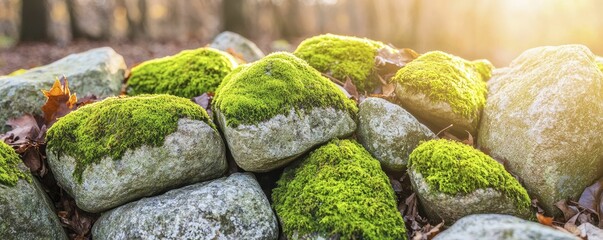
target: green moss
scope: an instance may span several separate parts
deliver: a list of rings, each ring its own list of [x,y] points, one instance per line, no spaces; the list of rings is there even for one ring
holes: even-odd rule
[[[424,54],[419,57],[400,69],[392,79],[392,81],[396,82],[410,91],[425,94],[433,101],[439,101],[448,103],[454,112],[468,118],[478,118],[480,113],[484,106],[486,101],[487,90],[485,81],[489,80],[493,66],[485,60],[470,62],[458,57],[439,51],[433,51]]]
[[[369,78],[373,71],[375,60],[378,50],[385,47],[383,43],[367,39],[329,34],[317,36],[307,39],[300,43],[294,54],[308,62],[313,67],[322,72],[327,73],[338,79],[343,80],[348,76],[360,92],[369,91],[372,87]]]
[[[132,95],[159,93],[169,94],[189,98],[198,96],[206,92],[214,92],[226,75],[237,65],[229,54],[210,48],[201,48],[194,50],[186,50],[181,52],[176,55],[152,60],[144,62],[132,69],[128,82],[127,94]]]
[[[395,196],[386,174],[382,171],[378,160],[374,159],[363,147],[354,141],[348,140],[334,140],[311,153],[303,160],[297,168],[286,170],[273,191],[273,205],[281,221],[284,234],[291,239],[292,234],[298,233],[300,237],[306,234],[318,233],[324,236],[339,236],[343,239],[406,239],[406,233],[404,222],[400,214],[397,210]]]
[[[288,115],[293,108],[297,111],[304,110],[309,110],[315,107],[332,107],[336,109],[347,111],[355,117],[358,109],[354,101],[347,98],[337,87],[334,83],[322,76],[305,62],[289,53],[279,52],[270,55],[260,60],[250,64],[240,66],[225,78],[216,93],[213,103],[213,107],[218,109],[225,117],[228,125],[235,127],[241,124],[255,124],[269,119],[279,114]]]
[[[163,146],[165,136],[177,130],[177,123],[180,118],[186,118],[203,121],[215,128],[204,109],[187,99],[169,95],[142,95],[135,97],[114,97],[82,107],[61,118],[48,130],[46,139],[48,150],[53,151],[57,156],[66,155],[73,157],[77,161],[74,176],[81,181],[82,173],[89,164],[98,163],[103,157],[110,157],[114,159],[120,159],[127,150],[137,148],[144,145],[155,146]]]
[[[531,201],[526,191],[515,178],[508,173],[501,164],[482,152],[470,146],[454,141],[440,139],[438,140],[430,140],[419,145],[409,156],[409,168],[417,172],[422,174],[429,186],[436,189],[440,192],[453,195],[460,193],[465,194],[470,193],[478,189],[491,188],[498,190],[515,201],[519,207],[529,208]]]
[[[18,164],[21,163],[21,160],[15,151],[7,144],[0,140],[0,184],[8,186],[15,186],[20,179],[31,181],[30,176],[25,172],[18,168]]]

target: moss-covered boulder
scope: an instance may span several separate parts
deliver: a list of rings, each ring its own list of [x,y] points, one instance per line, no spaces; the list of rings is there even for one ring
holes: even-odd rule
[[[368,98],[359,104],[359,121],[357,134],[359,141],[374,157],[380,161],[383,167],[391,171],[398,172],[403,172],[406,168],[409,154],[423,141],[438,138],[435,134],[404,109],[398,105],[391,103],[384,99],[378,98]]]
[[[295,167],[287,168],[283,174],[272,194],[274,208],[281,223],[283,233],[289,239],[360,239],[407,239],[404,222],[400,214],[397,210],[396,197],[390,185],[388,177],[381,169],[379,162],[375,159],[359,144],[351,140],[334,140],[312,152]]]
[[[289,53],[280,52],[272,54],[256,62],[240,66],[225,78],[217,91],[212,105],[231,152],[237,164],[247,171],[265,172],[282,166],[315,146],[336,137],[346,136],[354,132],[356,128],[355,118],[358,109],[354,101],[349,99],[330,81],[302,60]]]
[[[380,50],[385,48],[389,51],[394,51],[396,50],[380,42],[367,39],[347,36],[342,36],[331,34],[325,34],[306,39],[297,48],[294,53],[298,57],[303,59],[308,62],[311,66],[320,71],[341,80],[345,81],[346,77],[350,78],[360,92],[366,91],[371,92],[374,86],[372,79],[377,77],[375,73],[375,58]]]
[[[504,169],[502,165],[482,152],[462,143],[443,139],[426,141],[419,146],[409,155],[408,171],[413,188],[417,194],[422,205],[430,220],[435,221],[444,220],[448,225],[465,216],[473,214],[488,213],[508,214],[526,218],[530,217],[530,208],[531,200],[526,191],[516,179]]]
[[[74,197],[79,207],[90,212],[99,212],[144,196],[148,196],[187,184],[221,176],[226,170],[225,148],[220,135],[204,109],[187,99],[169,95],[143,95],[135,97],[114,97],[82,107],[61,118],[47,131],[47,151],[49,164],[59,184]]]
[[[5,239],[67,239],[54,210],[53,205],[46,196],[44,191],[36,180],[31,175],[26,167],[21,163],[21,159],[13,149],[2,141],[0,141],[0,238]]]
[[[128,95],[151,94],[169,94],[187,98],[195,97],[207,92],[214,92],[221,82],[224,77],[237,65],[234,59],[229,54],[215,49],[207,48],[200,48],[193,50],[185,50],[175,55],[147,61],[140,64],[131,69],[127,90]]]
[[[603,176],[603,116],[603,74],[598,68],[595,55],[584,45],[564,45],[533,48],[526,51],[512,61],[508,67],[495,71],[492,78],[488,83],[489,95],[480,126],[478,140],[480,147],[497,159],[504,159],[509,170],[518,176],[532,195],[538,199],[544,209],[551,213],[562,214],[554,205],[557,201],[569,199],[577,200],[584,189]]]
[[[487,89],[486,82],[490,77],[493,66],[486,60],[475,61],[471,62],[455,56],[439,51],[432,51],[422,55],[399,70],[391,81],[396,84],[395,94],[403,107],[424,122],[436,132],[453,124],[451,130],[454,134],[464,137],[467,131],[475,136],[481,112],[486,102]]]

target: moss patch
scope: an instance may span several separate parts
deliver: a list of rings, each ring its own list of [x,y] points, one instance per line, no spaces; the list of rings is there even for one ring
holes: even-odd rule
[[[297,168],[285,171],[273,192],[274,207],[282,223],[284,234],[290,238],[295,233],[301,235],[316,233],[326,236],[338,235],[343,239],[406,239],[405,227],[403,219],[397,210],[395,196],[388,178],[381,169],[379,162],[375,159],[358,143],[348,140],[334,140],[312,152]]]
[[[77,161],[74,175],[80,182],[83,171],[89,164],[98,163],[103,157],[110,157],[114,159],[120,159],[127,150],[146,145],[155,147],[163,145],[166,135],[173,133],[177,130],[179,118],[186,118],[203,121],[215,128],[204,109],[187,99],[169,95],[142,95],[135,97],[116,97],[108,98],[102,101],[87,105],[62,117],[48,130],[46,139],[48,149],[59,156],[63,154],[73,157]]]
[[[359,91],[369,90],[373,87],[368,79],[373,71],[376,56],[379,49],[386,47],[383,43],[367,39],[329,34],[317,36],[304,40],[295,51],[294,54],[308,62],[313,67],[322,72],[327,73],[338,79],[344,80],[349,76]]]
[[[460,193],[465,194],[470,193],[478,189],[491,188],[498,190],[507,196],[514,199],[518,206],[528,208],[530,205],[531,201],[526,191],[515,178],[508,173],[501,164],[482,152],[470,146],[458,142],[442,139],[437,140],[430,140],[419,145],[409,156],[409,168],[423,175],[429,186],[443,193],[453,195]]]
[[[8,145],[2,141],[0,141],[0,184],[8,186],[15,186],[20,179],[31,181],[30,176],[25,172],[18,168],[18,164],[21,163],[21,160],[15,151]]]
[[[198,96],[206,92],[214,92],[226,75],[231,72],[235,65],[234,60],[226,53],[210,48],[201,48],[194,50],[186,50],[172,56],[156,59],[144,62],[132,69],[128,82],[128,87],[127,91],[129,95],[133,95],[157,93],[169,94],[189,98]]]
[[[322,76],[305,62],[289,53],[280,52],[272,54],[260,60],[250,64],[240,66],[224,79],[217,91],[213,103],[213,107],[218,109],[225,117],[228,126],[236,127],[240,124],[255,124],[269,119],[279,114],[288,115],[293,107],[296,111],[309,110],[315,107],[331,107],[349,112],[354,118],[357,113],[358,109],[354,101],[347,98],[337,87],[334,83]]]
[[[471,62],[455,56],[439,51],[434,51],[423,54],[419,57],[400,69],[392,79],[392,81],[396,82],[410,91],[425,94],[433,101],[439,101],[448,103],[454,112],[468,118],[478,118],[480,113],[484,106],[486,101],[487,90],[485,81],[490,78],[493,66],[486,60],[482,60]]]

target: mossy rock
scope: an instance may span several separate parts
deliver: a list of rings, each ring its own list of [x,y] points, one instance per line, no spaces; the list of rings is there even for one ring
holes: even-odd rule
[[[299,167],[286,169],[273,192],[273,206],[281,223],[283,234],[290,239],[407,239],[404,222],[396,206],[396,199],[387,176],[381,169],[379,162],[375,159],[359,144],[351,140],[334,140],[314,151],[301,161]]]
[[[380,42],[362,38],[330,34],[326,34],[309,38],[300,43],[294,53],[297,56],[305,60],[313,67],[320,71],[343,81],[348,77],[350,78],[360,92],[368,91],[371,92],[374,85],[371,79],[374,73],[375,59],[379,50],[389,47]]]
[[[485,105],[487,92],[486,81],[490,78],[493,67],[487,60],[468,61],[456,56],[439,51],[432,51],[422,55],[399,70],[391,81],[396,84],[395,92],[403,107],[418,117],[422,119],[436,132],[452,124],[454,125],[451,129],[453,133],[464,136],[466,135],[465,131],[469,131],[472,135],[476,135],[480,115]]]
[[[87,105],[76,110],[59,119],[47,132],[47,151],[49,164],[59,184],[74,197],[79,207],[89,212],[99,212],[137,198],[150,195],[176,187],[186,183],[192,183],[221,176],[226,169],[225,148],[220,136],[204,109],[187,99],[169,95],[143,95],[134,97],[115,97]]]
[[[449,225],[461,218],[470,214],[489,213],[509,214],[525,218],[529,217],[531,200],[525,189],[521,185],[502,165],[487,155],[468,145],[459,142],[443,139],[426,141],[419,146],[409,155],[409,173],[412,184],[427,214],[432,221],[443,220]]]
[[[226,53],[215,49],[207,48],[200,48],[193,50],[185,50],[175,55],[147,61],[142,63],[131,70],[130,76],[127,82],[128,86],[127,91],[128,95],[151,94],[169,94],[187,98],[195,97],[207,92],[214,92],[221,82],[224,77],[234,69],[237,65],[233,57]]]
[[[280,52],[272,54],[256,62],[239,67],[226,77],[218,89],[213,102],[213,108],[237,165],[248,171],[266,172],[284,165],[313,147],[336,137],[342,137],[353,133],[356,128],[355,120],[358,110],[355,102],[347,98],[335,85],[302,60],[289,53]]]
[[[20,158],[16,152],[7,144],[3,141],[0,140],[0,185],[10,186],[14,186],[20,179],[31,181],[28,173],[18,168],[18,164],[22,162]]]

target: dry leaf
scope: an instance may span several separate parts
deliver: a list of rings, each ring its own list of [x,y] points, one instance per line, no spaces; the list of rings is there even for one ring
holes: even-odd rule
[[[344,84],[343,83],[343,87],[352,97],[354,99],[357,101],[360,100],[360,95],[357,90],[356,86],[353,84],[352,80],[348,77],[346,77],[346,80]]]
[[[28,141],[27,139],[34,139],[38,136],[40,129],[37,121],[33,115],[29,114],[26,114],[20,117],[9,120],[5,123],[13,129],[0,137],[0,140],[2,140],[9,144],[17,144],[24,143]]]
[[[598,216],[602,216],[603,212],[603,178],[601,178],[592,185],[586,188],[583,192],[578,201],[580,205],[584,206],[593,210],[597,213]],[[603,221],[599,221],[599,227],[603,229]]]
[[[551,217],[547,217],[545,216],[541,213],[537,213],[537,216],[538,222],[544,225],[551,226],[553,226],[553,218]]]
[[[209,116],[212,116],[211,105],[212,99],[213,101],[214,94],[210,92],[211,93],[203,93],[202,95],[192,98],[191,100],[202,107],[206,110]]]
[[[77,98],[75,93],[71,95],[68,85],[68,81],[64,75],[60,80],[56,79],[51,89],[47,91],[42,89],[43,94],[47,97],[47,101],[43,107],[42,105],[42,109],[44,116],[44,120],[45,124],[49,127],[55,122],[57,118],[61,117],[74,110],[75,105],[77,102]],[[60,84],[62,80],[64,83]]]
[[[243,54],[239,53],[235,50],[232,48],[227,48],[226,51],[228,53],[235,58],[236,62],[239,64],[245,64],[246,62],[244,58]]]
[[[382,94],[386,96],[393,96],[396,88],[396,85],[394,84],[384,84],[386,85],[382,85]]]

